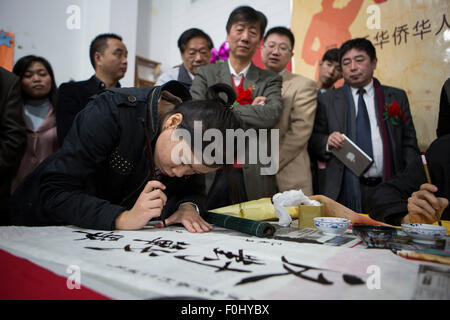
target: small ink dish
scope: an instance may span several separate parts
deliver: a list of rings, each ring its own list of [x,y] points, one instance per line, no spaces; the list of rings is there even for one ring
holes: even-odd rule
[[[314,219],[314,226],[320,230],[325,234],[332,235],[336,235],[340,236],[341,235],[350,227],[351,223],[350,219],[331,217],[317,217],[315,218]]]
[[[410,224],[402,224],[402,231],[403,231],[410,236],[413,242],[421,243],[426,244],[433,244],[437,240],[444,238],[446,235],[447,231],[446,227],[428,224],[408,223]]]
[[[359,224],[361,225],[353,225],[352,228],[353,233],[366,245],[370,248],[389,248],[389,242],[397,233],[396,228],[387,226],[377,225],[365,225]]]

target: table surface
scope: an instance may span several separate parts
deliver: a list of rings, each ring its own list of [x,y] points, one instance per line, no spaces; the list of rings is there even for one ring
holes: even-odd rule
[[[424,292],[419,280],[427,272],[433,272],[439,277],[450,277],[450,267],[442,264],[409,260],[399,257],[387,249],[366,249],[356,245],[345,237],[320,237],[315,230],[292,228],[285,229],[283,234],[295,237],[301,232],[310,238],[290,241],[254,237],[234,231],[216,227],[209,233],[193,234],[178,226],[173,226],[163,229],[147,228],[140,231],[107,231],[89,230],[72,227],[0,227],[0,299],[151,299],[164,297],[185,296],[202,299],[413,299]],[[377,273],[381,280],[379,287],[373,289],[369,285]],[[427,293],[430,298],[433,294],[438,297],[449,295],[448,291]],[[79,268],[81,277],[77,278],[71,272]],[[81,286],[79,290],[73,286],[78,280]]]

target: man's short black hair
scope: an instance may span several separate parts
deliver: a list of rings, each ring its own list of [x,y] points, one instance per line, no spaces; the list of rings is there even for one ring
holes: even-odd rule
[[[249,23],[258,23],[260,27],[260,38],[262,38],[265,32],[267,25],[267,19],[265,15],[261,12],[256,10],[249,6],[240,6],[232,11],[229,17],[226,26],[226,30],[228,34],[231,29],[232,25],[240,21],[243,21]]]
[[[192,28],[187,30],[182,33],[178,40],[178,46],[181,53],[184,53],[187,44],[191,39],[196,38],[198,37],[203,38],[207,41],[209,49],[211,50],[214,46],[213,42],[210,37],[210,36],[200,29],[196,28]]]
[[[347,52],[351,50],[352,49],[357,49],[357,50],[366,52],[372,62],[376,57],[376,50],[371,41],[365,38],[356,38],[347,41],[343,44],[339,50],[339,62],[342,63],[342,58],[345,54]]]
[[[322,62],[326,61],[333,62],[338,62],[339,64],[339,49],[335,48],[333,48],[326,51],[322,58]]]
[[[97,36],[96,37],[91,43],[90,48],[90,60],[92,65],[95,70],[95,67],[96,69],[94,56],[96,52],[99,52],[103,54],[103,53],[107,46],[107,41],[109,38],[113,38],[122,41],[122,39],[119,35],[111,33],[105,33]]]
[[[280,26],[278,27],[274,27],[267,31],[267,32],[264,37],[264,43],[270,34],[278,34],[283,35],[289,38],[291,43],[291,49],[295,48],[294,47],[295,42],[295,38],[291,30],[285,27]]]

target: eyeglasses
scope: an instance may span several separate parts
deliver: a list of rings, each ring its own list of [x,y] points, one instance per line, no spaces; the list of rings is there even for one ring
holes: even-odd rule
[[[282,43],[278,45],[274,42],[267,42],[269,43],[265,43],[263,47],[269,49],[267,50],[274,51],[277,47],[281,53],[286,53],[291,51],[291,48],[287,45],[283,43]]]

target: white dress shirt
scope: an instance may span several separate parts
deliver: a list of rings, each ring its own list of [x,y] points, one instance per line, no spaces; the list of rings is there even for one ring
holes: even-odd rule
[[[366,105],[370,123],[371,131],[371,136],[372,146],[373,150],[374,162],[370,168],[365,172],[364,177],[383,177],[383,163],[384,165],[383,156],[383,144],[378,123],[377,116],[375,101],[375,91],[372,80],[368,85],[363,88],[367,91],[363,96]],[[357,93],[358,89],[350,86],[355,106],[355,118],[358,111],[358,104],[359,94]]]
[[[164,84],[172,80],[176,80],[177,82],[178,78],[180,69],[180,67],[177,67],[173,68],[160,75],[156,83],[155,82],[155,86],[159,86]],[[195,76],[188,71],[188,74],[193,81]]]
[[[235,86],[238,87],[241,81],[242,77],[246,77],[247,74],[250,67],[251,63],[238,74],[236,72],[232,66],[229,59],[227,59],[229,67]]]

